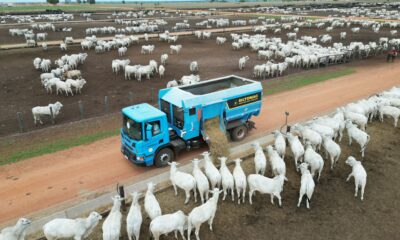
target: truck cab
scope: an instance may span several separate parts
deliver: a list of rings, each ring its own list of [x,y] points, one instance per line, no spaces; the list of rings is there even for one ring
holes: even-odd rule
[[[136,164],[149,166],[153,164],[154,155],[157,154],[157,150],[164,145],[168,145],[170,141],[167,118],[165,113],[154,107],[146,103],[136,105],[127,107],[122,109],[123,123],[121,130],[122,145],[121,150],[125,157]],[[163,160],[167,162],[171,160],[169,154],[163,156]]]

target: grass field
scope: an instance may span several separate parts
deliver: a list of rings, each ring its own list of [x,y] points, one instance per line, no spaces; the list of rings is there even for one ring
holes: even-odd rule
[[[309,74],[297,76],[295,75],[282,79],[279,78],[267,81],[263,86],[264,88],[264,95],[269,95],[302,87],[311,84],[324,81],[335,78],[351,74],[357,72],[351,68],[345,68],[335,71],[323,72],[323,73],[315,75],[316,74],[308,75]]]
[[[100,132],[92,134],[79,136],[72,138],[63,140],[59,140],[48,144],[36,146],[32,148],[22,151],[15,152],[8,156],[0,156],[0,166],[20,161],[26,159],[63,150],[73,147],[77,146],[91,143],[108,137],[115,136],[119,134],[119,129],[114,131],[108,131]]]
[[[258,17],[262,17],[260,16],[270,19],[280,20],[282,18],[280,17],[289,16],[289,15],[282,14],[278,14],[260,13],[242,13],[244,14],[240,14],[240,16],[249,17],[257,18]],[[307,20],[314,20],[319,19],[322,17],[314,16],[310,16],[304,15],[306,16],[302,16]]]
[[[73,136],[62,140],[53,141],[45,143],[42,142],[21,150],[19,147],[13,147],[12,150],[8,150],[7,153],[0,155],[0,166],[20,161],[26,159],[63,150],[77,146],[91,143],[108,137],[119,135],[119,129],[100,131],[84,135]],[[269,80],[263,83],[264,92],[264,96],[273,94],[298,88],[312,84],[355,73],[354,69],[346,67],[337,70],[327,71],[322,72],[316,71],[312,71],[299,75],[290,75],[286,77]],[[1,148],[7,148],[11,147],[11,144],[3,143]],[[115,128],[119,128],[116,125]]]

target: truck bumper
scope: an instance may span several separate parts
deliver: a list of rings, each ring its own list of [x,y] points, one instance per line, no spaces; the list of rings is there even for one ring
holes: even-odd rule
[[[144,158],[144,160],[137,160],[137,158],[135,154],[134,154],[130,151],[126,147],[122,145],[121,147],[121,151],[124,157],[124,158],[133,163],[137,165],[144,166],[149,166],[153,165],[153,162],[149,159]]]
[[[136,164],[136,155],[135,155],[129,151],[126,147],[122,145],[121,148],[121,152],[125,158],[126,159]]]

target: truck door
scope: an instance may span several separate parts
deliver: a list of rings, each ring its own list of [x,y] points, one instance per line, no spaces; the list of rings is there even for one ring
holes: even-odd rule
[[[188,139],[190,139],[199,136],[200,133],[199,132],[200,126],[199,115],[201,116],[200,106],[198,109],[200,110],[198,111],[196,107],[192,107],[191,109],[190,107],[187,113],[185,113],[185,126],[186,134],[185,138]]]
[[[156,120],[145,123],[145,128],[146,130],[148,125],[152,125],[151,136],[148,136],[145,129],[145,135],[146,142],[145,146],[147,150],[147,156],[155,153],[159,146],[164,145],[165,143],[163,131],[161,123],[161,119],[157,120]]]

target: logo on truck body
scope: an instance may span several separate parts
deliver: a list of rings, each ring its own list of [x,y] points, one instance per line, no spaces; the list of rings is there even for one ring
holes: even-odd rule
[[[261,92],[257,92],[259,93],[255,93],[237,98],[233,99],[227,101],[228,106],[230,109],[238,107],[255,102],[260,101],[261,99]]]

